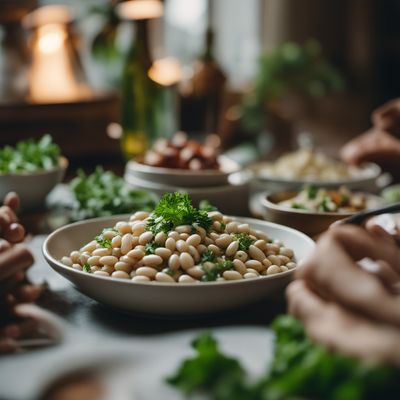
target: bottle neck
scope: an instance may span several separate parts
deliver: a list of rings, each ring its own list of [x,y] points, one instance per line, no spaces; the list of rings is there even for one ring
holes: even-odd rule
[[[152,63],[152,59],[150,49],[149,37],[148,26],[148,20],[144,19],[142,20],[138,20],[134,22],[135,28],[135,38],[132,49],[131,53],[135,58],[137,60],[141,63],[146,70],[150,69]]]

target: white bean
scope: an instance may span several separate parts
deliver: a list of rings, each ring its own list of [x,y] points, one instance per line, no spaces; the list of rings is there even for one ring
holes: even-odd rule
[[[226,229],[227,233],[232,234],[234,234],[238,232],[238,223],[236,222],[231,222],[226,225]]]
[[[168,233],[168,237],[171,238],[172,238],[176,241],[179,240],[180,237],[178,232],[174,231],[172,231]]]
[[[106,265],[102,267],[101,270],[102,271],[104,271],[110,274],[113,272],[114,272],[114,270],[113,266]]]
[[[237,280],[242,279],[242,275],[238,272],[236,271],[231,270],[227,271],[224,271],[223,274],[223,278],[226,280]]]
[[[250,229],[249,224],[241,224],[239,225],[238,226],[238,232],[241,233],[249,233]]]
[[[96,271],[95,270],[94,275],[99,276],[105,276],[109,277],[111,275],[105,271]]]
[[[131,233],[136,236],[140,236],[144,231],[145,233],[146,227],[146,223],[142,221],[138,222],[136,222],[132,225],[131,229]]]
[[[85,253],[81,254],[81,255],[79,259],[80,264],[82,265],[86,264],[89,258],[90,258],[90,254],[86,253]]]
[[[87,244],[80,249],[81,252],[87,252],[91,253],[92,252],[96,249],[97,245],[97,242],[95,241],[91,241],[91,242]]]
[[[160,247],[155,249],[155,254],[159,256],[165,260],[169,258],[170,257],[172,253],[169,249],[164,247]]]
[[[176,254],[172,254],[169,259],[168,261],[168,265],[171,270],[178,270],[180,266],[180,259],[178,255]]]
[[[266,258],[267,259],[264,259],[262,263],[263,263],[264,266],[268,267],[273,264],[271,262],[270,260]]]
[[[118,248],[114,248],[112,249],[112,253],[111,255],[116,257],[118,258],[122,256],[121,248],[120,248],[116,247]]]
[[[279,266],[277,265],[270,265],[272,266],[268,267],[267,272],[266,270],[267,275],[273,275],[281,272],[281,270]]]
[[[241,260],[242,262],[246,262],[248,259],[248,254],[245,252],[241,250],[240,250],[235,254],[234,258],[237,259]]]
[[[117,271],[123,271],[128,273],[131,272],[132,268],[133,267],[129,264],[121,261],[119,261],[114,265],[114,269]]]
[[[170,237],[167,239],[166,239],[165,243],[165,247],[169,249],[171,252],[175,250],[176,246],[176,242],[174,238]]]
[[[95,250],[92,253],[93,256],[98,256],[102,257],[104,256],[111,255],[112,251],[110,248],[99,248]]]
[[[199,266],[195,266],[186,270],[187,273],[194,278],[199,279],[201,279],[204,274],[204,273],[203,269]]]
[[[187,238],[186,243],[190,246],[198,246],[201,242],[201,236],[197,234],[193,234]]]
[[[257,276],[261,275],[259,273],[259,272],[254,269],[250,268],[247,268],[247,273],[251,273],[256,275]]]
[[[143,220],[149,217],[149,213],[145,211],[138,211],[134,213],[132,217],[133,217],[133,220]]]
[[[271,263],[276,265],[279,266],[281,265],[281,260],[278,256],[274,255],[270,255],[267,257],[268,259]]]
[[[116,235],[118,236],[113,237],[111,241],[112,247],[121,247],[121,242],[122,238],[121,235]]]
[[[254,245],[250,245],[249,249],[249,253],[252,258],[258,261],[262,262],[266,257],[264,253],[264,252]]]
[[[157,255],[153,254],[155,255],[148,255],[143,257],[143,264],[147,266],[157,266],[161,264],[162,264],[163,261],[161,257]]]
[[[189,246],[189,254],[192,256],[196,263],[200,261],[200,257],[201,258],[199,253],[195,247],[193,246]]]
[[[197,251],[200,253],[198,254],[203,254],[207,249],[207,247],[205,245],[201,244],[197,246]]]
[[[279,250],[279,253],[280,255],[288,257],[290,259],[292,259],[294,257],[294,253],[293,250],[285,247],[281,247]]]
[[[161,245],[165,245],[167,238],[167,234],[164,232],[160,232],[156,234],[155,239],[154,241],[159,244]]]
[[[93,273],[97,271],[99,271],[102,269],[98,266],[91,266],[90,268],[90,272]]]
[[[127,253],[127,256],[134,259],[138,260],[142,259],[145,255],[145,253],[142,249],[138,248],[135,248]]]
[[[139,244],[141,245],[145,245],[150,242],[151,242],[154,236],[152,232],[148,231],[144,232],[139,236]]]
[[[144,282],[148,282],[151,280],[146,276],[140,275],[142,276],[136,276],[132,277],[131,281],[132,280],[134,282],[139,282],[137,283]]]
[[[91,266],[99,265],[101,257],[99,256],[93,256],[89,258],[88,257],[87,263]]]
[[[102,237],[107,240],[111,240],[117,235],[119,234],[113,230],[107,230],[102,233]]]
[[[288,269],[292,269],[296,268],[297,264],[293,262],[290,262],[286,264],[286,266]]]
[[[65,265],[65,266],[72,267],[73,263],[71,259],[72,258],[70,258],[66,256],[64,256],[63,258],[62,256],[61,263]]]
[[[186,274],[184,274],[180,276],[178,280],[179,283],[193,283],[198,282],[195,279],[190,276]]]
[[[290,262],[290,258],[286,256],[282,255],[278,255],[278,256],[281,261],[281,266],[284,265],[285,265]]]
[[[183,269],[186,270],[194,266],[194,261],[192,257],[189,253],[185,252],[182,252],[179,257],[180,264]]]
[[[82,266],[79,264],[73,264],[72,267],[73,269],[81,271],[83,270]]]
[[[267,234],[262,231],[258,230],[256,230],[255,233],[258,239],[261,239],[266,241],[267,243],[269,239],[267,235]]]
[[[286,266],[282,265],[284,266],[280,266],[281,272],[285,272],[289,270]]]
[[[130,277],[128,273],[120,270],[121,271],[116,271],[111,274],[111,277],[121,279],[130,279]]]
[[[81,253],[78,251],[72,251],[70,254],[70,259],[71,259],[73,263],[77,263],[79,260]]]
[[[221,253],[221,252],[220,248],[213,244],[211,244],[208,246],[208,250],[212,251],[213,252],[215,256],[219,256]]]
[[[254,244],[254,246],[258,247],[259,249],[263,251],[267,250],[267,244],[265,240],[261,239],[257,240]]]
[[[176,243],[176,249],[180,252],[187,252],[189,251],[189,247],[185,241],[183,240],[178,240]]]
[[[145,276],[153,280],[158,272],[155,268],[147,267],[140,267],[134,272],[136,272],[136,276]]]
[[[192,231],[192,227],[189,225],[180,225],[175,228],[176,232],[178,232],[180,234],[185,233],[190,234]]]
[[[131,233],[131,226],[128,222],[122,221],[119,222],[118,221],[115,227],[122,235],[127,233]]]
[[[111,266],[114,266],[117,261],[118,263],[118,258],[114,256],[104,256],[100,258],[100,264]]]
[[[169,275],[163,272],[158,272],[155,277],[156,281],[163,282],[175,282],[175,280]]]
[[[229,246],[233,239],[232,238],[229,234],[222,234],[219,238],[215,240],[216,245],[221,248],[225,248]]]
[[[265,269],[265,265],[264,267],[261,262],[257,260],[249,260],[245,262],[245,264],[246,268],[250,268],[254,269],[258,271]]]
[[[257,277],[260,276],[253,273],[249,272],[247,273],[246,273],[243,275],[244,279],[250,279],[259,278]]]
[[[198,235],[199,234],[202,240],[205,238],[207,233],[205,229],[201,227],[196,227],[196,231]]]
[[[230,243],[225,252],[225,255],[228,257],[233,257],[237,252],[239,248],[239,242],[237,241],[232,241],[234,242]]]
[[[234,269],[242,275],[244,275],[247,271],[246,267],[244,263],[238,259],[234,259],[236,260],[233,260]]]

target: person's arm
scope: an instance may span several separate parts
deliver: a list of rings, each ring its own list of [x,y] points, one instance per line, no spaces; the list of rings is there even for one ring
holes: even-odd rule
[[[306,330],[312,339],[332,349],[360,358],[387,362],[400,365],[400,298],[393,289],[393,284],[400,280],[400,251],[393,238],[378,227],[374,227],[368,232],[361,228],[350,226],[339,226],[329,230],[320,240],[315,251],[296,271],[297,280],[287,288],[289,311],[303,322]],[[376,261],[376,270],[367,272],[356,263],[365,256]]]

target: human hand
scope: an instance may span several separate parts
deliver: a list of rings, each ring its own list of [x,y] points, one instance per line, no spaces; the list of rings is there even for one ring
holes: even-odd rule
[[[353,226],[336,226],[322,236],[313,254],[297,269],[296,276],[298,280],[289,285],[287,292],[289,311],[302,321],[309,336],[315,341],[333,350],[363,359],[390,363],[400,365],[400,298],[393,289],[393,284],[400,280],[400,251],[394,239],[381,228],[376,226],[370,227],[369,231]],[[365,271],[356,262],[366,257],[375,260],[376,271]]]
[[[25,274],[26,269],[31,266],[34,260],[31,253],[26,246],[20,243],[24,238],[25,234],[25,230],[18,222],[16,213],[19,203],[18,197],[15,193],[11,193],[6,196],[3,206],[0,207],[0,320],[0,352],[12,351],[16,349],[16,340],[29,333],[34,322],[30,320],[21,320],[16,316],[15,311],[17,305],[23,303],[35,301],[39,296],[41,292],[41,288],[28,283]]]
[[[394,99],[384,104],[372,113],[372,120],[373,126],[380,130],[385,131],[396,137],[400,137],[400,99]]]

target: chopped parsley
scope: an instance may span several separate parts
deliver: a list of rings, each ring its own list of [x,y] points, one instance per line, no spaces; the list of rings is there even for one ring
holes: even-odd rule
[[[145,254],[148,255],[154,254],[156,249],[160,247],[161,247],[161,245],[155,242],[150,242],[145,245]]]
[[[83,271],[89,273],[91,272],[91,268],[89,264],[87,263],[85,263],[82,268],[83,268]]]
[[[147,225],[147,229],[156,234],[160,232],[167,232],[179,225],[189,225],[193,226],[195,224],[207,230],[209,229],[212,224],[212,219],[208,216],[207,211],[201,210],[193,207],[191,199],[187,193],[182,193],[177,192],[173,193],[167,193],[163,196],[148,220]]]
[[[112,248],[112,244],[110,239],[105,239],[102,234],[95,237],[96,242],[102,247],[105,248]]]
[[[304,204],[300,203],[293,203],[292,206],[292,208],[297,209],[307,210],[307,208]]]
[[[208,282],[217,280],[223,273],[224,272],[228,270],[232,270],[234,266],[232,261],[230,260],[224,260],[224,261],[217,262],[213,268],[208,268],[203,265],[202,268],[205,273],[203,276],[201,280],[204,282]]]
[[[213,205],[207,200],[201,200],[199,204],[199,208],[200,210],[209,212],[214,211],[219,211],[218,208]]]
[[[250,237],[247,233],[239,233],[234,235],[236,241],[237,240],[239,243],[239,249],[243,251],[248,251],[250,246],[251,245],[256,241]]]
[[[202,264],[206,262],[215,262],[216,260],[216,256],[212,250],[207,250],[202,254],[201,261]]]
[[[311,186],[313,185],[306,187],[306,191],[307,193],[308,199],[315,199],[318,193],[318,188],[315,186]]]

